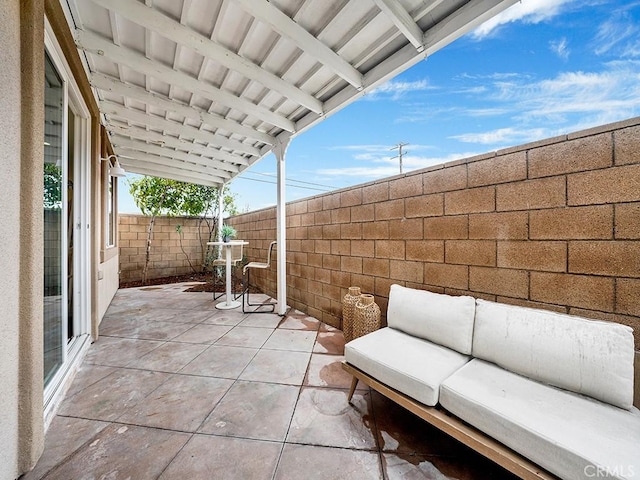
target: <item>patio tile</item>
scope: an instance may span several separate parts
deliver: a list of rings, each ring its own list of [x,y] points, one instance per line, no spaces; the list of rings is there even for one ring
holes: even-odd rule
[[[347,391],[304,387],[301,392],[287,438],[287,442],[369,450],[376,448],[375,431],[374,423],[371,413],[370,393],[363,394],[356,392],[352,400],[354,407],[347,402]]]
[[[241,312],[237,312],[223,311],[218,310],[214,312],[208,312],[209,316],[204,319],[202,323],[204,324],[223,325],[235,326],[239,324],[247,315]]]
[[[146,396],[169,378],[170,374],[130,369],[118,368],[116,371],[75,395],[65,399],[60,406],[59,414],[89,419],[111,421],[120,416],[125,408],[132,406]]]
[[[205,479],[228,480],[248,479],[257,480],[270,480],[273,475],[281,448],[281,444],[272,442],[226,437],[199,435],[194,435],[159,478],[163,480],[174,479]]]
[[[88,363],[84,363],[77,372],[72,383],[66,393],[67,398],[90,386],[115,371],[116,367],[103,366],[99,365],[93,365]]]
[[[217,341],[215,345],[233,346],[259,348],[261,348],[273,331],[272,329],[245,327],[239,325],[231,330]]]
[[[35,480],[44,477],[52,468],[61,463],[74,452],[94,437],[101,431],[109,425],[109,423],[98,421],[68,417],[56,416],[53,420],[45,439],[44,451],[37,464],[33,470],[22,477],[21,480]]]
[[[189,438],[189,434],[142,427],[113,424],[103,430],[97,434],[94,441],[83,446],[65,462],[44,478],[48,480],[79,479],[150,479],[157,478],[177,453],[185,444]]]
[[[138,317],[147,314],[152,308],[151,302],[133,301],[129,301],[126,299],[121,299],[119,304],[115,298],[105,313],[104,320],[112,318],[129,318]]]
[[[284,441],[293,413],[300,387],[257,382],[237,381],[227,393],[220,403],[216,406],[199,431],[201,433],[232,436],[263,440]]]
[[[156,308],[148,314],[145,318],[146,319],[154,321],[161,321],[175,323],[193,323],[198,324],[210,316],[212,313],[205,310],[192,310],[170,309],[160,309]]]
[[[301,385],[310,359],[310,354],[305,352],[281,351],[271,350],[260,350],[251,362],[240,376],[240,380],[250,380],[295,385]]]
[[[342,479],[364,480],[369,479],[382,479],[378,456],[377,452],[342,449],[318,446],[285,444],[275,477],[276,480],[302,479],[309,480]]]
[[[164,343],[160,341],[144,340],[132,339],[116,337],[110,337],[102,334],[97,341],[93,343],[87,353],[85,359],[86,363],[118,367],[122,367],[134,360],[143,356]]]
[[[317,336],[313,351],[315,353],[323,353],[335,355],[344,355],[344,347],[345,343],[343,334],[341,331],[329,332],[323,332],[321,329]]]
[[[263,346],[264,349],[311,352],[312,351],[317,333],[314,331],[304,331],[276,329]]]
[[[306,316],[306,314],[302,314],[299,316],[292,316],[290,313],[278,326],[278,328],[283,329],[301,330],[316,331],[320,328],[321,322],[312,317]]]
[[[234,327],[230,326],[202,324],[198,324],[186,332],[176,337],[171,341],[176,342],[181,342],[201,344],[212,344]]]
[[[281,321],[282,321],[282,317],[280,315],[273,313],[261,313],[257,314],[247,314],[247,316],[238,326],[246,327],[267,328],[272,329],[277,328]]]
[[[131,319],[141,321],[171,321],[181,312],[174,309],[159,308],[154,304],[148,306],[135,315],[131,315]],[[185,322],[179,321],[175,323],[189,323]]]
[[[352,376],[343,370],[341,366],[344,356],[320,354],[312,354],[304,384],[306,386],[337,388],[347,389],[351,387]],[[357,390],[368,390],[368,387],[362,382],[358,382]]]
[[[164,308],[184,310],[199,309],[206,306],[207,303],[211,301],[211,295],[202,296],[190,294],[191,295],[165,295],[165,297],[157,301],[155,305],[159,308]]]
[[[110,336],[153,340],[169,340],[183,333],[193,326],[189,324],[131,319],[114,322],[112,317],[109,321],[104,322],[101,331],[103,335]]]
[[[183,374],[210,376],[225,378],[236,379],[252,360],[258,351],[258,349],[212,345],[179,372]]]
[[[135,360],[128,364],[128,368],[133,368],[174,373],[180,370],[200,354],[207,348],[206,345],[201,345],[173,342],[167,342],[140,358]]]
[[[449,480],[449,477],[445,475],[432,463],[428,460],[433,460],[433,457],[417,456],[411,456],[403,457],[393,454],[383,454],[382,464],[386,477],[390,480],[421,479],[438,480]]]
[[[218,402],[232,385],[234,381],[227,379],[181,375],[174,375],[142,401],[127,410],[118,418],[118,422],[180,431],[195,432]]]
[[[343,331],[338,328],[332,326],[322,322],[319,331],[321,332],[325,332],[334,333],[338,332],[343,333],[341,332]]]

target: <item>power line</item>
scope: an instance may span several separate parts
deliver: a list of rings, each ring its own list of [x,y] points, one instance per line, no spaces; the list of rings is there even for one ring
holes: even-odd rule
[[[295,188],[310,190],[324,192],[332,191],[330,189],[318,188],[309,187],[298,185],[287,184],[287,186]],[[234,180],[243,180],[241,179],[247,180],[254,181],[262,183],[266,183],[274,185],[278,183],[276,182],[243,176],[239,176]]]
[[[338,187],[327,185],[312,182],[308,182],[289,178],[285,178],[285,181],[300,183],[316,186],[322,187],[326,187],[332,189],[338,189]],[[266,176],[274,178],[278,178],[276,174],[272,174],[259,172],[248,172],[246,173],[252,174]]]

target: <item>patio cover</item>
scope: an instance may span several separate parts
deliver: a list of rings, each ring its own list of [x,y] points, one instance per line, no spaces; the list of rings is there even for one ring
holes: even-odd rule
[[[61,0],[67,4],[66,12],[116,156],[127,171],[206,185],[224,185],[273,150],[278,161],[278,312],[284,313],[286,297],[285,283],[284,158],[289,140],[428,56],[516,2],[515,0],[147,0]]]

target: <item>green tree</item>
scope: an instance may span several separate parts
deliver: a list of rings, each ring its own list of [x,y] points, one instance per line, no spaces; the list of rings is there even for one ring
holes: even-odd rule
[[[62,209],[62,170],[53,163],[44,163],[44,207],[50,209]]]
[[[161,178],[144,176],[136,180],[128,181],[130,192],[136,204],[143,214],[150,217],[147,233],[145,264],[143,270],[143,283],[147,283],[148,268],[151,249],[151,240],[156,217],[160,215],[173,216],[183,215],[199,217],[199,226],[204,220],[207,224],[209,234],[207,239],[200,238],[203,254],[202,265],[205,269],[211,256],[210,250],[204,248],[206,242],[216,235],[218,212],[218,188],[187,183]],[[223,210],[232,215],[238,213],[235,204],[235,197],[226,186],[223,192]],[[182,227],[178,225],[177,230],[182,245]]]
[[[198,232],[202,254],[201,264],[203,269],[207,268],[214,257],[214,252],[211,246],[205,244],[207,242],[213,240],[217,237],[219,212],[219,202],[218,197],[220,192],[218,187],[206,186],[194,184],[184,184],[184,193],[181,206],[181,214],[195,217],[199,217]],[[236,198],[235,194],[231,193],[229,187],[225,186],[222,192],[223,198],[223,211],[228,215],[236,215],[238,212],[235,202]],[[202,230],[200,227],[203,222],[207,224],[207,230],[208,234],[206,238],[201,237]],[[177,230],[180,235],[181,233],[180,225]]]

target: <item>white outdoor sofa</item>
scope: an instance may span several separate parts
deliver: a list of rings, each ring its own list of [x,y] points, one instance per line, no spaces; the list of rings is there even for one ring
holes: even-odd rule
[[[640,410],[634,406],[634,338],[630,327],[610,322],[597,321],[546,311],[477,300],[469,296],[450,296],[393,285],[390,291],[386,327],[346,343],[343,368],[354,376],[349,401],[360,380],[522,478],[571,479],[601,478],[640,479]]]

